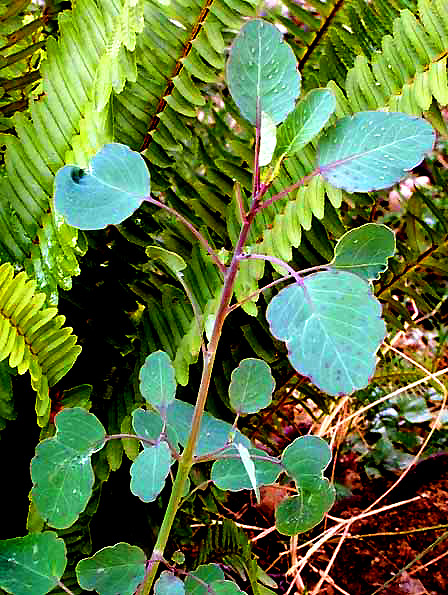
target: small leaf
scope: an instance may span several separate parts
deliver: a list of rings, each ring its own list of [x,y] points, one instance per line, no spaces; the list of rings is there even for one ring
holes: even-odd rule
[[[216,564],[200,565],[196,570],[189,573],[185,583],[185,589],[186,595],[208,595],[209,591],[206,588],[214,581],[224,580],[224,573],[220,567]],[[193,577],[197,577],[201,582],[198,581]],[[206,586],[202,583],[206,583]]]
[[[408,171],[417,166],[428,152],[432,150],[435,140],[435,133],[429,123],[422,119],[400,113],[366,111],[340,119],[321,139],[318,146],[318,166],[323,177],[336,187],[344,189],[349,192],[367,192],[390,187],[404,177]]]
[[[273,391],[275,387],[275,382],[272,376],[270,368],[263,360],[253,358],[249,358],[241,361],[238,367],[232,372],[229,393],[230,404],[233,410],[240,414],[255,413],[266,407],[271,403]]]
[[[162,490],[165,484],[166,477],[168,476],[171,465],[171,455],[170,450],[166,442],[162,441],[154,446],[147,447],[141,452],[133,463],[130,470],[131,476],[131,481],[130,488],[132,493],[137,496],[144,502],[151,502],[155,500]]]
[[[31,470],[33,485],[32,496],[38,512],[49,525],[59,529],[67,528],[73,524],[86,506],[90,498],[94,481],[94,475],[91,462],[91,455],[103,447],[106,433],[102,425],[94,415],[80,408],[62,410],[55,418],[56,433],[54,437],[42,441],[36,448],[36,454],[32,461]]]
[[[368,223],[344,234],[338,241],[335,248],[335,255],[333,260],[330,264],[333,269],[351,272],[366,280],[371,281],[379,278],[380,273],[384,272],[387,268],[388,264],[388,259],[395,254],[395,235],[389,228],[382,224]]]
[[[168,354],[162,351],[157,351],[148,356],[140,370],[139,378],[140,380],[140,391],[147,402],[151,405],[158,408],[164,408],[174,400],[176,391],[176,387],[175,372]]]
[[[385,324],[381,317],[381,305],[372,294],[368,283],[350,273],[336,271],[332,272],[326,271],[305,277],[303,288],[296,283],[280,291],[270,302],[266,314],[272,334],[278,339],[286,341],[288,349],[288,357],[293,367],[301,374],[308,377],[322,390],[328,394],[336,396],[348,394],[366,386],[374,372],[376,361],[375,355],[386,334]]]
[[[241,461],[249,478],[251,486],[255,493],[258,505],[260,502],[260,494],[259,487],[257,483],[256,476],[255,466],[249,454],[249,450],[244,446],[240,444],[236,443],[235,446],[239,453]]]
[[[259,166],[265,166],[271,162],[276,144],[276,127],[272,118],[266,113],[262,111],[261,118],[260,143],[259,158]]]
[[[315,526],[321,521],[328,510],[333,506],[335,498],[335,492],[326,478],[315,478],[312,489],[306,488],[299,489],[299,495],[282,500],[277,507],[275,515],[276,517],[276,528],[282,535],[292,536],[309,530]]]
[[[256,125],[257,104],[259,105],[260,113],[264,112],[271,117],[275,124],[282,122],[289,112],[293,111],[295,102],[300,92],[300,76],[297,70],[297,61],[291,48],[283,41],[280,31],[273,25],[258,19],[254,19],[247,22],[242,28],[233,43],[227,65],[227,81],[231,95],[242,114],[252,125]]]
[[[15,595],[44,595],[53,589],[58,583],[64,572],[67,562],[65,545],[63,540],[58,538],[55,532],[46,531],[47,532],[32,534],[22,537],[0,541],[0,588]]]
[[[209,454],[224,447],[229,441],[230,435],[234,434],[233,441],[240,443],[247,447],[250,447],[250,441],[230,424],[214,417],[205,411],[202,418],[200,433],[198,443],[196,447],[195,456],[200,456]],[[191,426],[194,408],[191,404],[181,401],[175,399],[173,403],[168,406],[167,413],[167,424],[173,427],[177,434],[179,441],[182,446],[186,445],[191,430]]]
[[[159,438],[163,429],[163,421],[160,415],[154,411],[148,411],[141,409],[136,409],[132,415],[132,423],[134,430],[137,435],[156,442]],[[178,440],[177,435],[174,429],[171,425],[166,425],[166,431],[167,437],[173,448],[177,448],[178,444]],[[151,446],[144,443],[144,447]]]
[[[132,595],[137,587],[144,580],[146,558],[144,553],[139,547],[130,545],[126,543],[120,543],[103,548],[91,557],[81,560],[76,567],[76,576],[81,588],[90,591],[94,590],[101,595]]]
[[[308,476],[315,476],[322,477],[323,472],[331,461],[331,450],[326,442],[321,438],[317,436],[308,435],[297,438],[282,452],[282,462],[288,474],[292,476],[298,485],[302,485],[302,481]]]
[[[74,165],[66,165],[58,171],[55,180],[55,207],[65,218],[69,224],[80,229],[101,229],[109,225],[121,223],[133,213],[150,193],[150,176],[145,163],[140,154],[130,150],[127,146],[116,143],[110,143],[105,145],[92,159],[89,168],[84,170]]]
[[[334,111],[336,107],[336,100],[333,92],[328,89],[314,89],[307,94],[299,103],[295,109],[288,116],[279,128],[276,154],[290,156],[294,155],[306,146],[321,130],[327,122]]]
[[[185,590],[184,583],[171,572],[167,571],[163,571],[158,579],[155,584],[154,593],[156,595],[185,595]]]
[[[176,253],[172,252],[160,247],[156,246],[148,246],[145,251],[149,258],[153,260],[160,260],[170,269],[176,274],[180,273],[183,270],[187,267],[187,265],[183,258]]]
[[[222,490],[236,491],[253,488],[252,483],[240,458],[224,458],[216,460],[212,466],[211,477],[212,481]],[[282,470],[281,466],[279,461],[262,460],[255,457],[266,457],[266,453],[260,449],[250,448],[248,450],[255,468],[256,486],[270,485],[275,482]]]

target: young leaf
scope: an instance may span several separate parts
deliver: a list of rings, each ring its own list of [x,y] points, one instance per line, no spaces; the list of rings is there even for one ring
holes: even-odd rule
[[[100,550],[90,558],[83,559],[76,565],[76,576],[81,588],[90,591],[94,590],[101,595],[132,595],[137,587],[144,580],[146,558],[144,553],[139,547],[130,545],[126,543],[119,543],[113,546],[109,546]]]
[[[315,476],[313,486],[305,486],[299,489],[299,495],[284,499],[279,504],[276,509],[275,517],[277,530],[283,535],[292,536],[309,530],[319,523],[334,504],[335,496],[335,492],[326,478],[316,478]]]
[[[240,457],[219,459],[213,463],[211,474],[211,478],[215,485],[222,490],[239,491],[245,489],[253,489],[252,483]],[[279,461],[262,460],[253,456],[266,457],[266,453],[260,449],[250,448],[248,451],[255,468],[256,486],[270,485],[275,482],[282,470],[282,468]]]
[[[156,595],[185,595],[185,590],[184,583],[171,572],[167,571],[163,571],[158,579],[155,584],[154,593]]]
[[[229,393],[230,404],[232,408],[236,413],[241,414],[255,413],[266,407],[271,403],[275,382],[272,376],[270,368],[263,360],[253,358],[249,358],[241,361],[238,367],[232,372]]]
[[[166,442],[162,441],[155,445],[145,448],[139,454],[135,461],[132,463],[130,471],[131,475],[131,481],[130,488],[132,493],[138,497],[144,502],[151,502],[155,500],[162,490],[165,484],[166,477],[168,476],[171,465],[171,455],[170,450]]]
[[[328,394],[338,396],[351,393],[366,386],[374,372],[376,361],[375,355],[386,334],[385,324],[381,317],[381,305],[372,294],[368,283],[350,273],[335,271],[324,271],[304,278],[304,288],[295,283],[282,290],[271,300],[266,315],[272,333],[276,338],[287,342],[289,360],[295,369],[301,374],[308,377],[322,390]]]
[[[280,31],[273,25],[258,19],[254,19],[247,22],[242,28],[233,43],[227,65],[227,81],[231,95],[242,114],[252,125],[256,126],[257,105],[259,105],[260,113],[264,112],[271,117],[275,124],[281,123],[294,108],[295,102],[300,92],[300,76],[297,70],[297,61],[291,48],[283,41]]]
[[[139,376],[140,382],[140,391],[147,402],[154,407],[164,409],[175,399],[176,387],[175,372],[168,354],[160,350],[149,355],[140,370]]]
[[[255,467],[254,463],[249,454],[249,450],[244,446],[236,442],[235,446],[239,453],[241,462],[242,462],[250,481],[251,487],[254,491],[256,496],[257,503],[260,504],[260,496],[259,485],[257,484]]]
[[[58,171],[55,180],[55,209],[63,215],[69,224],[80,229],[101,229],[109,225],[120,223],[131,215],[140,205],[150,192],[150,175],[145,163],[140,154],[130,150],[127,146],[116,143],[106,144],[92,159],[89,168],[84,169],[71,165],[66,165]]]
[[[31,534],[22,537],[0,541],[0,588],[16,595],[44,595],[53,589],[63,575],[67,562],[65,545],[63,540],[58,538],[55,532],[45,531],[47,532]]]
[[[335,255],[333,260],[330,264],[332,269],[351,272],[368,281],[378,279],[380,274],[386,270],[388,265],[388,259],[395,254],[395,235],[389,228],[382,224],[368,223],[344,234],[338,241],[335,248]]]
[[[157,246],[148,246],[145,251],[148,257],[153,260],[159,260],[163,263],[176,274],[180,273],[183,270],[187,267],[187,265],[183,258],[176,253]]]
[[[404,177],[407,172],[419,164],[434,145],[435,133],[429,123],[424,120],[401,113],[373,112],[367,111],[340,119],[320,140],[318,147],[318,166],[323,177],[336,187],[345,189],[349,192],[367,192],[389,187]]]
[[[279,128],[278,135],[276,154],[281,155],[291,156],[297,153],[313,139],[321,130],[335,110],[336,106],[336,100],[333,92],[328,89],[315,89],[311,91],[300,101],[295,110],[291,112]]]
[[[91,455],[103,447],[106,433],[102,425],[94,415],[81,408],[71,408],[62,411],[55,416],[56,432],[54,437],[42,441],[36,448],[36,454],[31,463],[31,474],[33,483],[32,498],[40,515],[50,526],[61,529],[70,527],[85,508],[90,498],[94,481],[94,475],[91,462]]]
[[[261,117],[260,143],[259,158],[259,165],[264,166],[268,165],[272,159],[276,144],[276,127],[272,118],[264,112],[262,112]]]
[[[185,591],[186,595],[208,595],[209,592],[207,588],[214,581],[224,580],[224,573],[220,567],[216,564],[200,565],[195,571],[190,572],[185,582]],[[194,577],[198,578],[201,582],[197,581]],[[202,584],[206,582],[206,585]]]

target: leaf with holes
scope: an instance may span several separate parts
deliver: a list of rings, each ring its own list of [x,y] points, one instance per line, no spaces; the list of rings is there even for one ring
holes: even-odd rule
[[[366,386],[374,372],[376,361],[376,353],[386,334],[385,324],[381,317],[381,305],[372,294],[368,283],[351,273],[335,271],[324,271],[305,277],[303,287],[296,283],[283,289],[271,300],[266,314],[272,334],[278,339],[286,341],[289,359],[294,368],[301,374],[310,378],[320,389],[328,394],[337,396],[351,393]]]
[[[389,228],[382,224],[368,223],[344,234],[338,241],[335,248],[335,255],[333,260],[330,264],[332,269],[351,272],[366,280],[371,281],[379,278],[380,273],[384,272],[387,268],[388,264],[388,259],[394,255],[395,251],[395,235]]]
[[[55,532],[45,531],[47,532],[31,534],[22,537],[0,541],[0,588],[16,595],[44,595],[56,587],[64,572],[67,562],[65,545],[63,540],[58,538]]]
[[[32,498],[40,515],[50,526],[60,529],[68,528],[74,523],[85,508],[90,498],[94,481],[94,476],[90,456],[104,446],[106,433],[103,426],[95,416],[84,409],[76,407],[62,411],[55,416],[56,433],[54,437],[44,440],[38,444],[31,466],[31,474],[33,483]]]
[[[248,358],[241,361],[238,367],[232,372],[229,390],[229,395],[230,405],[235,412],[239,414],[243,414],[255,413],[268,406],[271,402],[275,384],[269,365],[262,360],[253,358]]]
[[[147,447],[141,452],[132,464],[130,471],[131,475],[131,481],[130,488],[132,493],[138,497],[144,502],[153,502],[161,492],[163,488],[171,466],[171,454],[167,443],[162,441],[155,445]]]
[[[73,165],[66,165],[58,171],[55,180],[55,209],[62,214],[69,224],[80,229],[90,230],[101,229],[109,225],[121,223],[133,213],[150,193],[150,176],[145,163],[140,154],[133,151],[123,144],[111,143],[106,145],[92,158],[89,168],[82,169]]]
[[[242,114],[252,125],[256,125],[258,104],[260,119],[262,111],[269,116],[275,124],[281,123],[294,108],[295,102],[300,92],[300,75],[297,69],[297,62],[292,50],[283,40],[280,31],[273,25],[258,19],[254,19],[247,22],[241,29],[233,43],[227,65],[227,81],[231,95]]]
[[[124,542],[103,548],[91,557],[81,560],[76,567],[76,574],[78,582],[82,589],[90,591],[94,590],[101,595],[132,595],[144,578],[146,557],[144,553],[139,547],[130,545]]]
[[[432,148],[435,141],[435,133],[430,124],[424,120],[403,113],[373,112],[367,111],[340,119],[321,139],[318,146],[318,162],[319,170],[323,177],[336,187],[345,189],[349,192],[367,192],[390,187],[404,177],[406,173],[418,165]]]

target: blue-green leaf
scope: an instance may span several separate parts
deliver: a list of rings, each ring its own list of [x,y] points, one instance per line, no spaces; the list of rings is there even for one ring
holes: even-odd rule
[[[162,441],[155,445],[144,448],[132,464],[130,472],[131,474],[131,481],[130,488],[132,493],[137,496],[144,502],[151,502],[155,500],[162,490],[165,484],[166,477],[168,476],[171,465],[171,452],[166,442]]]
[[[435,141],[435,133],[430,124],[424,120],[401,113],[375,112],[366,111],[340,119],[321,139],[318,146],[318,166],[323,177],[336,187],[345,189],[349,192],[367,192],[390,187],[404,177],[408,171],[417,166],[432,148]]]
[[[381,305],[372,294],[368,283],[350,273],[335,271],[324,271],[309,276],[304,279],[304,288],[296,283],[283,289],[271,300],[266,313],[272,334],[277,338],[287,342],[289,361],[299,373],[310,378],[319,388],[328,394],[337,396],[351,393],[366,386],[374,372],[376,361],[376,353],[386,334],[385,324],[381,317]]]
[[[300,487],[306,482],[306,478],[310,476],[322,477],[323,472],[331,461],[331,450],[326,442],[321,437],[310,435],[297,438],[282,452],[282,462],[288,474],[292,476]]]
[[[200,565],[195,571],[190,572],[185,582],[185,589],[186,595],[208,595],[209,592],[207,588],[214,581],[224,580],[224,574],[221,568],[216,564]],[[196,578],[200,581],[194,579]]]
[[[220,489],[224,490],[237,491],[245,489],[252,489],[253,486],[242,461],[240,457],[218,459],[213,463],[211,474],[211,479]],[[252,461],[255,467],[255,474],[257,486],[269,485],[275,482],[282,470],[282,468],[279,461],[264,460],[256,457],[267,457],[266,453],[260,449],[250,448],[249,452]],[[229,449],[225,454],[230,454],[233,452]]]
[[[56,533],[47,531],[47,532],[32,534],[22,537],[0,541],[0,588],[15,595],[44,595],[53,589],[58,583],[64,572],[67,563],[65,545],[63,540],[58,538]]]
[[[171,572],[167,571],[163,571],[158,579],[155,584],[154,591],[154,595],[185,595],[185,590],[184,583],[177,577]]]
[[[54,437],[42,441],[37,447],[31,466],[31,475],[34,486],[32,492],[33,501],[40,515],[49,525],[59,529],[66,528],[73,524],[86,506],[91,495],[94,481],[94,475],[91,462],[91,455],[103,447],[106,433],[102,425],[94,415],[81,408],[71,408],[62,411],[55,416],[56,432]]]
[[[247,22],[242,28],[233,43],[227,65],[227,81],[231,95],[243,115],[252,125],[256,125],[257,105],[259,105],[260,115],[264,112],[271,117],[275,124],[281,123],[294,108],[295,102],[300,92],[300,76],[297,69],[297,61],[291,48],[283,41],[280,31],[273,25],[258,19],[254,19]]]
[[[157,351],[148,356],[140,370],[139,376],[140,382],[140,391],[147,402],[154,407],[159,408],[165,408],[175,399],[176,387],[175,372],[168,354],[162,351]]]
[[[159,439],[163,429],[163,421],[159,413],[152,411],[148,411],[141,409],[137,409],[132,414],[132,425],[136,434],[142,437],[155,442]],[[175,430],[171,425],[167,425],[165,429],[167,437],[173,448],[177,448],[178,444],[178,439]],[[145,447],[149,445],[144,442]]]
[[[334,94],[328,89],[314,89],[307,94],[299,103],[295,109],[288,116],[278,129],[276,154],[281,155],[291,156],[297,153],[305,146],[319,133],[330,117],[336,108],[336,100]]]
[[[73,165],[66,165],[58,171],[55,180],[55,209],[63,215],[69,224],[80,229],[101,229],[109,225],[120,223],[131,215],[150,194],[150,175],[145,163],[140,154],[130,150],[127,146],[116,143],[106,144],[92,159],[89,168],[83,169]]]
[[[94,590],[101,595],[132,595],[137,587],[144,580],[146,558],[144,553],[139,547],[130,545],[126,543],[120,543],[103,548],[91,557],[81,560],[76,567],[77,580],[82,588],[89,591]]]
[[[389,228],[384,225],[372,223],[368,223],[344,234],[338,241],[335,248],[335,255],[331,265],[333,269],[351,272],[366,280],[371,281],[379,278],[380,273],[384,272],[388,265],[388,259],[395,254],[395,235]]]
[[[241,361],[238,367],[232,372],[229,390],[229,398],[232,409],[239,414],[244,414],[255,413],[268,406],[271,402],[275,384],[269,365],[262,360],[253,358],[248,358]]]

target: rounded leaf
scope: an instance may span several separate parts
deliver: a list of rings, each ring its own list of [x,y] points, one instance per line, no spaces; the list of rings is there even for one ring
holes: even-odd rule
[[[253,487],[251,480],[240,457],[236,455],[232,458],[225,458],[216,460],[212,467],[211,478],[217,487],[223,490],[237,491],[245,489],[252,489]],[[266,453],[260,449],[250,448],[249,453],[255,466],[255,473],[257,486],[269,485],[275,482],[282,470],[280,462],[265,460],[256,457],[266,457]]]
[[[154,595],[185,595],[185,590],[184,583],[177,577],[171,572],[167,571],[163,571],[158,579],[155,584],[154,589]]]
[[[186,595],[208,595],[209,592],[207,588],[214,581],[224,580],[224,573],[220,567],[216,564],[200,565],[196,570],[188,573],[188,576],[185,581],[185,589]],[[200,582],[194,578],[198,578],[201,582]]]
[[[151,502],[155,500],[163,488],[171,466],[171,455],[170,450],[166,442],[163,441],[153,446],[146,448],[141,452],[133,463],[130,470],[131,476],[131,481],[130,488],[132,493],[137,496],[144,502]]]
[[[126,543],[120,543],[103,548],[91,557],[81,560],[76,567],[76,576],[81,588],[90,591],[94,590],[101,595],[132,595],[137,587],[144,580],[146,558],[144,553],[139,547],[130,545]]]
[[[249,358],[241,361],[238,367],[232,372],[229,393],[230,404],[233,410],[239,414],[255,413],[268,406],[271,402],[275,384],[269,365],[261,359]]]
[[[231,95],[242,114],[252,125],[256,126],[257,104],[261,113],[264,112],[277,124],[283,121],[294,108],[295,102],[300,92],[300,77],[297,67],[297,61],[291,48],[283,41],[281,33],[275,26],[260,19],[254,19],[247,22],[242,28],[233,43],[227,65],[227,81]]]
[[[310,435],[300,437],[295,440],[283,451],[281,460],[288,474],[292,476],[300,487],[303,478],[310,475],[321,477],[323,472],[331,460],[331,449],[321,437]]]
[[[65,545],[63,540],[58,538],[56,533],[48,531],[41,533],[35,533],[22,537],[0,541],[0,588],[16,595],[44,595],[53,589],[58,583],[64,572],[67,562]]]
[[[371,292],[369,284],[351,273],[335,271],[324,271],[305,277],[303,287],[295,283],[280,291],[270,302],[266,315],[272,333],[276,338],[286,341],[288,349],[288,357],[293,367],[301,374],[308,377],[322,390],[328,394],[336,396],[351,393],[366,386],[374,372],[376,363],[376,353],[386,334],[385,324],[381,317],[381,305]]]
[[[430,124],[422,119],[401,113],[365,111],[340,119],[321,139],[318,146],[318,166],[323,177],[336,187],[345,189],[349,192],[367,192],[390,187],[404,177],[408,171],[416,167],[433,147],[435,140],[435,133]]]
[[[159,408],[164,408],[174,400],[176,391],[176,387],[175,372],[168,354],[160,350],[149,355],[140,370],[139,376],[140,382],[140,391],[147,402],[154,407]]]
[[[109,225],[120,223],[131,215],[140,205],[150,192],[150,175],[145,163],[140,154],[133,151],[123,144],[111,143],[106,145],[92,158],[89,168],[83,169],[73,165],[66,165],[58,171],[55,180],[55,209],[63,215],[69,224],[80,229],[92,230],[104,228]]]

